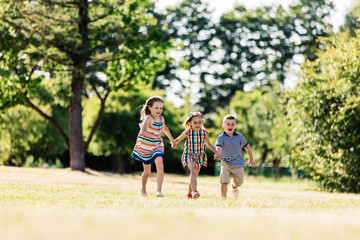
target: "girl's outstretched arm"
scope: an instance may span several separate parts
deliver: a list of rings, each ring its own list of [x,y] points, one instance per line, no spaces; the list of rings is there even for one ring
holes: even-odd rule
[[[181,135],[174,140],[175,143],[177,144],[183,140],[185,137],[186,139],[187,133],[188,130],[185,130]]]
[[[171,142],[171,147],[174,149],[178,149],[177,146],[177,144],[174,139],[170,131],[166,125],[165,123],[165,119],[162,117],[164,128],[163,126],[163,131],[166,136],[168,137]]]
[[[211,143],[207,135],[205,137],[205,142],[207,147],[215,153],[215,154],[214,158],[217,159],[221,157],[221,155]]]

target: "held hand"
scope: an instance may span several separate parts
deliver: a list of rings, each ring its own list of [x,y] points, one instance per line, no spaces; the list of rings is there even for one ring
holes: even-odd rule
[[[215,153],[214,156],[214,160],[219,160],[217,161],[221,160],[221,155],[219,153]]]
[[[172,149],[174,149],[178,150],[177,144],[174,140],[172,143],[171,141],[171,145]]]
[[[256,167],[259,165],[257,164],[252,160],[249,160],[248,165],[252,167]]]

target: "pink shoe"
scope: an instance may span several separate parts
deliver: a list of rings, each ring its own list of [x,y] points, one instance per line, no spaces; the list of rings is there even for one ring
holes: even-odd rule
[[[197,191],[193,191],[192,196],[195,200],[196,199],[200,197],[200,193]]]
[[[186,197],[188,199],[192,199],[192,194],[187,194]]]

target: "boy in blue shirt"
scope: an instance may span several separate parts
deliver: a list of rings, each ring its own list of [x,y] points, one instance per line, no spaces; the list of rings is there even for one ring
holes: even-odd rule
[[[223,119],[222,127],[224,128],[224,132],[218,136],[216,143],[216,149],[221,155],[221,172],[220,176],[221,190],[221,199],[226,200],[228,185],[230,181],[231,176],[233,176],[233,181],[231,182],[233,195],[236,197],[239,195],[239,191],[238,187],[240,187],[244,181],[244,173],[245,161],[240,148],[244,147],[249,156],[250,159],[248,163],[250,167],[255,167],[259,166],[253,161],[253,156],[250,145],[249,145],[244,136],[239,133],[235,132],[236,124],[235,117],[232,115],[226,115]]]

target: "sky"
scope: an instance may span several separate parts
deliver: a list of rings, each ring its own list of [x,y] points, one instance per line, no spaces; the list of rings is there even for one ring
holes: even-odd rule
[[[277,5],[282,4],[286,8],[290,4],[296,1],[292,0],[203,0],[209,4],[210,10],[213,10],[214,22],[218,20],[222,14],[231,11],[235,5],[243,5],[247,8],[250,9],[265,5]],[[331,22],[333,26],[333,30],[337,32],[339,28],[344,22],[346,13],[348,9],[352,4],[353,0],[333,0],[334,6],[334,10],[333,14],[331,18]],[[156,7],[159,10],[165,9],[167,7],[174,6],[182,1],[180,0],[157,0]],[[289,73],[285,82],[285,88],[293,88],[296,84],[296,74]],[[170,90],[166,93],[168,93],[167,100],[171,101],[174,105],[179,106],[184,102],[180,99]],[[192,91],[197,92],[197,87],[192,85]],[[245,90],[251,90],[252,86],[245,86]],[[175,89],[180,86],[171,86]],[[294,69],[294,72],[300,71],[298,69]]]
[[[236,4],[240,5],[241,4],[248,8],[255,8],[263,5],[282,4],[284,7],[295,1],[293,0],[203,0],[209,4],[210,8],[214,10],[214,18],[218,18],[224,13],[229,11],[233,9],[234,5]],[[337,31],[338,27],[344,23],[344,17],[348,8],[350,7],[353,0],[333,0],[335,6],[334,13],[332,17],[332,23],[334,26],[334,30]],[[157,7],[159,9],[163,9],[168,6],[172,6],[182,1],[180,0],[158,0]]]

